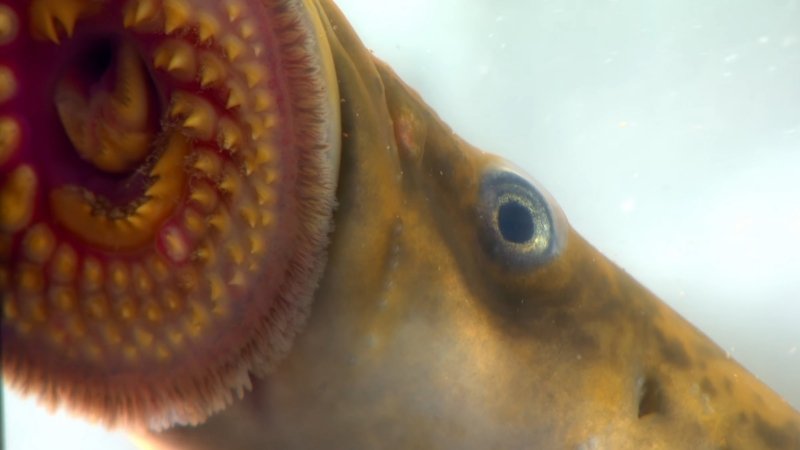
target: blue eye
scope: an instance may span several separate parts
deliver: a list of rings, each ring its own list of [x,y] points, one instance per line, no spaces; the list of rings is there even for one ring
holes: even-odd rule
[[[492,169],[485,174],[481,183],[478,210],[478,216],[481,223],[480,239],[483,247],[497,261],[510,266],[518,266],[521,270],[544,264],[557,255],[563,245],[565,230],[563,215],[546,193],[534,186],[533,182],[519,174],[505,169]]]

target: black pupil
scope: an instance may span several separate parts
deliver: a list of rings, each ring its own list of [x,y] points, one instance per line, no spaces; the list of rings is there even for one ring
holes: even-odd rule
[[[532,215],[528,208],[516,201],[510,201],[500,206],[498,210],[498,224],[500,232],[505,240],[516,243],[523,243],[528,241],[534,236],[534,224]]]

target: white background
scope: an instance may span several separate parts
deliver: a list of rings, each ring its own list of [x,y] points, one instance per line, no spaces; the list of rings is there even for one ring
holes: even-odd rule
[[[606,254],[667,301],[796,406],[800,407],[800,179],[800,3],[796,0],[659,0],[343,0],[339,3],[368,46],[389,63],[421,94],[459,134],[483,149],[507,156],[537,178],[560,202],[574,227]],[[58,416],[54,418],[6,393],[5,423],[9,450],[131,448],[124,439]]]

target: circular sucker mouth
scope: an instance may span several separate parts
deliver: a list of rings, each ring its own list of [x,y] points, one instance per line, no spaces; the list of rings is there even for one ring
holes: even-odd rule
[[[334,202],[339,150],[338,93],[323,32],[303,1],[185,0],[36,0],[6,4],[0,2],[0,281],[4,378],[13,386],[111,425],[163,427],[178,423],[198,423],[250,386],[250,374],[266,374],[285,353],[309,311],[311,296],[322,271]]]

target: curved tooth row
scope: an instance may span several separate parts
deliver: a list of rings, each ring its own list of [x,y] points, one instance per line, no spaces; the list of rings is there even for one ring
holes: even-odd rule
[[[11,288],[8,271],[0,271],[0,286],[4,287],[3,312],[5,318],[11,320],[19,333],[28,334],[36,327],[45,330],[37,335],[44,336],[46,342],[64,351],[73,358],[81,354],[91,361],[99,362],[103,356],[123,355],[126,361],[133,362],[142,357],[164,361],[172,355],[170,341],[165,333],[151,330],[153,325],[157,325],[169,314],[182,313],[181,294],[167,288],[157,289],[153,282],[152,265],[147,269],[142,265],[113,260],[105,266],[95,259],[86,258],[81,268],[84,279],[93,279],[92,284],[104,284],[106,289],[88,291],[74,283],[52,283],[45,291],[44,273],[40,264],[22,263],[16,267],[16,291]],[[191,308],[182,314],[190,320],[179,320],[184,334],[191,335],[191,320],[197,313],[195,308]],[[59,258],[58,253],[70,254],[63,243],[52,259]],[[72,255],[67,257],[72,273],[76,264]]]
[[[32,0],[29,5],[30,26],[33,37],[40,39],[46,39],[58,45],[61,39],[60,32],[63,31],[67,37],[72,37],[77,21],[83,16],[97,11],[100,4],[93,0]]]

